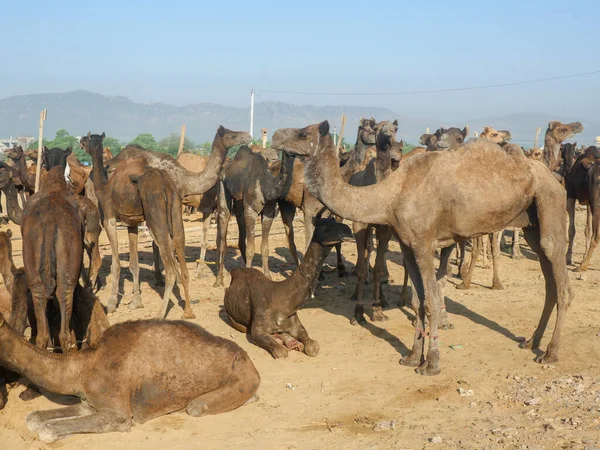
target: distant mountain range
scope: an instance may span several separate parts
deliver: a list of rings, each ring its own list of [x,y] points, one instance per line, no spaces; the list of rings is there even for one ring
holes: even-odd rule
[[[21,95],[0,99],[0,138],[23,136],[37,136],[40,110],[46,108],[48,112],[45,128],[45,136],[52,138],[57,130],[63,128],[73,135],[82,135],[88,132],[105,132],[109,136],[128,141],[141,133],[152,133],[157,140],[173,132],[179,133],[182,124],[187,125],[187,135],[197,143],[211,141],[219,124],[235,130],[247,130],[249,126],[249,108],[234,108],[211,103],[194,104],[181,107],[159,103],[144,104],[134,102],[122,96],[107,96],[80,90],[61,94],[41,94]],[[348,142],[354,142],[360,117],[374,117],[378,120],[398,119],[400,123],[398,137],[415,144],[428,126],[432,131],[441,126],[463,126],[467,123],[471,130],[470,135],[488,125],[501,129],[510,129],[515,142],[528,146],[532,144],[537,126],[543,127],[539,140],[543,144],[543,135],[549,120],[573,121],[573,118],[552,117],[542,113],[531,113],[515,114],[499,117],[478,118],[454,123],[445,123],[436,119],[406,117],[384,108],[348,106],[328,106],[322,107],[294,105],[281,102],[260,102],[255,105],[255,120],[254,137],[260,137],[260,128],[268,128],[270,137],[277,128],[288,127],[300,127],[327,119],[339,132],[342,113],[348,116],[345,135]],[[579,117],[586,130],[574,139],[592,145],[595,136],[600,135],[600,124]]]

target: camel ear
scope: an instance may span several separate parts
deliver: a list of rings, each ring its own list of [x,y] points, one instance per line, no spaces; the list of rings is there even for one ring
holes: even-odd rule
[[[225,134],[225,129],[222,125],[218,128],[217,132],[222,138]]]
[[[550,123],[549,121],[548,128],[549,130],[553,130],[560,122],[556,121],[551,121]]]
[[[398,119],[396,119],[393,121],[393,125],[398,126]]]
[[[468,125],[462,130],[461,134],[463,135],[463,138],[466,138],[467,134],[468,136],[469,130]]]
[[[490,128],[487,126],[485,126],[482,134],[487,133],[488,133]]]
[[[89,131],[87,135],[89,141],[91,138],[91,132]]]
[[[65,155],[68,157],[72,152],[72,147],[70,146],[69,145],[65,151]]]
[[[43,150],[45,152],[49,151],[48,147],[44,145]]]
[[[577,141],[575,141],[573,145],[575,149],[577,146]]]
[[[319,124],[319,131],[322,137],[326,136],[329,132],[330,128],[330,126],[327,120],[326,120]]]
[[[6,233],[9,238],[13,237],[12,236],[12,231],[9,229],[7,229]]]
[[[401,140],[398,144],[401,148],[402,147],[404,146],[404,143],[402,139]]]
[[[103,139],[105,138],[105,132],[102,132],[101,137],[100,135],[101,139]]]

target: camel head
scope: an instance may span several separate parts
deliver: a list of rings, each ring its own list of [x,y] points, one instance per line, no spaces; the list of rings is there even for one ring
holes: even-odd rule
[[[66,170],[67,164],[67,157],[71,154],[72,150],[70,146],[64,150],[58,147],[50,149],[44,145],[44,150],[42,154],[42,165],[47,171],[54,167],[59,166]]]
[[[321,218],[319,215],[313,219],[315,228],[313,233],[312,242],[316,242],[325,247],[330,247],[345,242],[354,241],[354,237],[352,231],[348,225],[336,221],[333,217]]]
[[[25,156],[31,160],[35,163],[37,163],[38,156],[38,152],[37,149],[30,149],[32,150],[27,150],[24,152]]]
[[[273,148],[264,148],[258,145],[250,145],[250,150],[255,153],[262,155],[268,163],[271,163],[279,160],[279,156],[277,150]]]
[[[398,128],[398,119],[393,122],[385,121],[381,122],[376,125],[376,145],[378,150],[385,150],[389,151],[393,169],[397,168],[402,157],[403,141],[399,143],[396,140],[396,135]]]
[[[11,170],[11,167],[1,162],[0,163],[0,189],[2,189],[12,180],[14,175],[13,170]]]
[[[526,153],[526,157],[533,160],[542,161],[543,159],[543,150],[539,148],[532,148]]]
[[[565,140],[570,138],[576,134],[581,133],[584,129],[583,125],[579,122],[575,122],[567,124],[564,124],[558,121],[551,121],[546,132],[546,136],[552,137],[556,142],[561,143]]]
[[[438,150],[453,150],[459,147],[463,144],[465,139],[468,134],[468,127],[466,126],[462,131],[458,128],[454,127],[447,129],[441,128],[436,131],[435,135],[436,137]]]
[[[220,126],[217,131],[215,139],[221,139],[224,147],[227,149],[237,146],[242,145],[249,145],[253,139],[248,132],[237,131],[233,131],[226,128],[222,126]]]
[[[110,160],[111,160],[113,156],[111,151],[109,147],[105,147],[103,150],[103,162],[105,166]]]
[[[19,160],[23,157],[24,153],[22,147],[18,145],[11,148],[5,150],[4,153],[6,157],[14,161]]]
[[[375,145],[376,141],[376,128],[377,124],[374,118],[367,119],[365,118],[361,118],[359,125],[357,138],[357,142],[361,142],[366,145],[369,146]]]
[[[419,141],[420,145],[422,145],[426,146],[428,150],[437,148],[437,138],[435,134],[422,134]]]
[[[102,151],[104,154],[103,139],[106,137],[104,132],[100,135],[88,132],[87,136],[83,136],[80,140],[80,148],[84,149],[87,154],[93,155],[95,151]]]
[[[506,130],[502,130],[498,131],[491,127],[485,126],[483,132],[478,136],[481,138],[486,139],[493,142],[497,144],[501,144],[505,142],[510,141],[512,136],[510,132]]]
[[[283,128],[275,131],[272,138],[272,147],[280,151],[285,151],[290,154],[301,156],[314,156],[321,144],[321,140],[330,140],[333,146],[333,141],[329,132],[330,128],[327,120],[319,124],[315,124],[302,128]]]

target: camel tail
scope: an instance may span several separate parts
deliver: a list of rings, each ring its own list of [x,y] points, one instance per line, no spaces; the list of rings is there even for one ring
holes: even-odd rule
[[[56,286],[56,278],[57,274],[56,267],[56,243],[58,231],[56,225],[51,227],[47,227],[43,232],[44,234],[40,251],[40,261],[39,272],[41,280],[44,284],[47,298],[51,298],[55,292]]]

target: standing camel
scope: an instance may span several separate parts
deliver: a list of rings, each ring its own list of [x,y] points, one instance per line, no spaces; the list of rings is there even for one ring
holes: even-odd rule
[[[549,363],[557,361],[560,335],[572,294],[565,261],[566,231],[564,216],[566,201],[563,188],[543,166],[536,162],[510,156],[497,145],[482,139],[472,140],[453,152],[431,152],[410,160],[380,183],[364,187],[352,187],[341,178],[328,121],[300,129],[280,129],[273,134],[272,144],[274,148],[305,157],[305,179],[308,187],[333,213],[350,220],[391,226],[400,244],[417,296],[413,296],[413,307],[418,311],[412,351],[400,364],[417,368],[416,372],[427,376],[440,373],[438,327],[446,314],[435,270],[435,249],[441,246],[441,276],[445,275],[448,258],[457,241],[499,230],[507,226],[525,227],[525,236],[530,246],[538,255],[546,283],[546,301],[538,326],[531,339],[521,345],[526,348],[538,349],[553,308],[557,306],[557,322],[546,353],[535,358],[538,362]],[[425,354],[425,339],[429,336],[429,349]],[[429,323],[429,335],[425,331],[426,315]],[[489,180],[483,186],[481,179]]]
[[[45,182],[38,192],[31,196],[25,206],[21,227],[21,234],[23,238],[23,258],[28,285],[32,295],[38,331],[36,343],[39,348],[47,348],[50,342],[50,337],[46,311],[47,302],[56,296],[60,308],[61,320],[59,339],[63,352],[69,351],[72,345],[69,329],[73,305],[73,294],[81,272],[83,255],[83,227],[79,214],[77,204],[67,187],[64,177],[64,168],[57,166],[47,173]]]
[[[268,265],[269,247],[269,232],[275,216],[276,203],[279,199],[284,198],[290,188],[294,162],[295,158],[284,155],[284,159],[278,178],[272,175],[265,159],[262,155],[254,153],[248,146],[242,146],[230,164],[224,169],[222,179],[219,184],[218,193],[218,220],[217,235],[218,257],[218,271],[214,287],[223,286],[224,263],[228,225],[231,213],[235,213],[239,231],[238,244],[241,253],[247,267],[252,267],[252,262],[255,251],[255,228],[257,217],[261,215],[262,229],[261,253],[263,272],[270,279],[270,273]],[[297,265],[299,263],[295,246],[290,249]]]
[[[543,160],[550,170],[561,181],[563,177],[563,168],[564,162],[561,156],[561,145],[565,140],[569,139],[576,134],[580,133],[584,130],[583,125],[579,122],[564,124],[558,121],[550,121],[545,134],[543,153]]]

